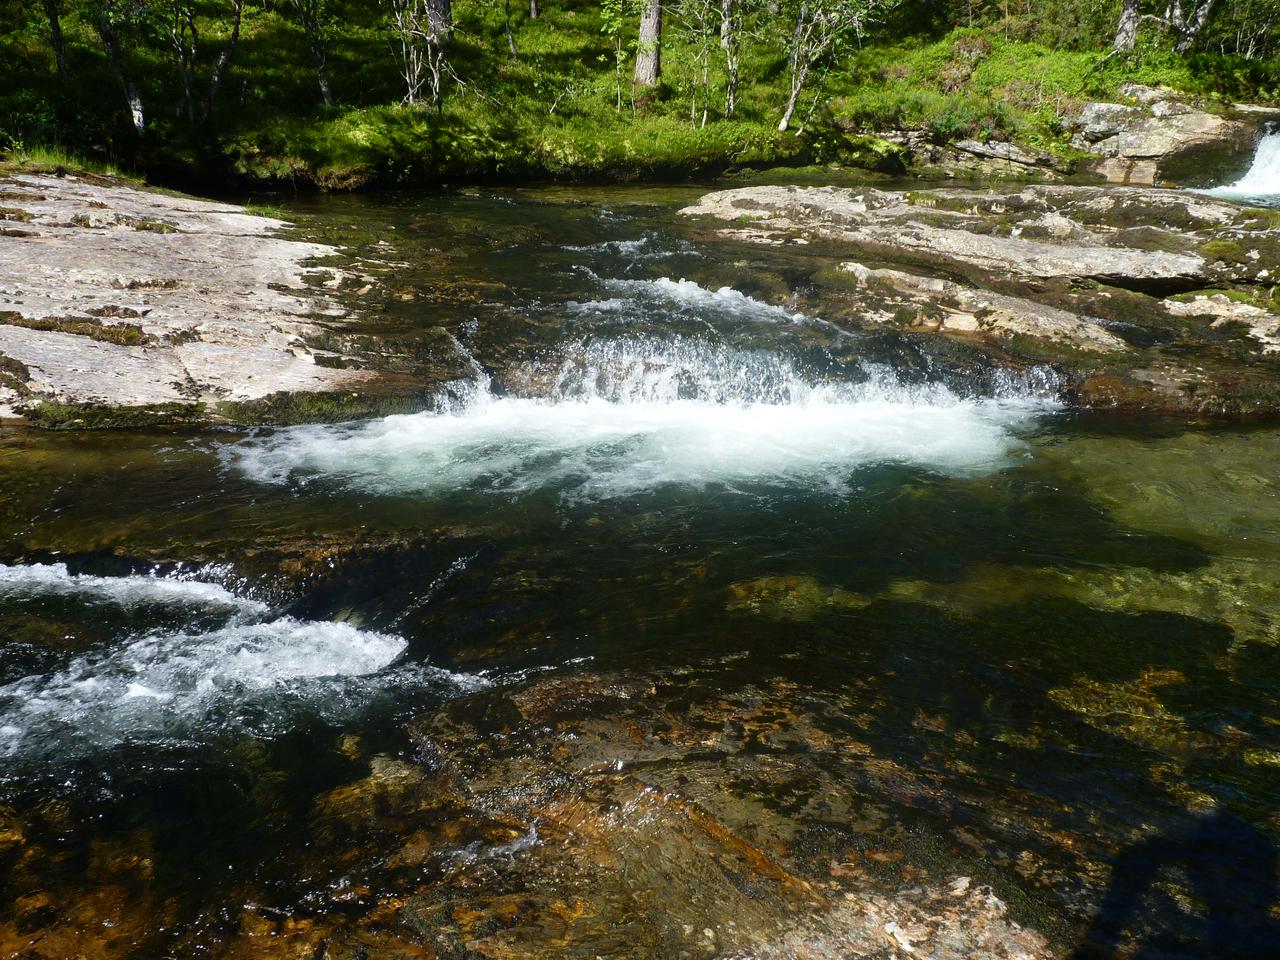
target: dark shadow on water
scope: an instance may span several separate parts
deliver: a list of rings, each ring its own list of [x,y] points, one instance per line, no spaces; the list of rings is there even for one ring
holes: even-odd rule
[[[1251,823],[1222,808],[1124,849],[1114,862],[1109,888],[1084,938],[1071,955],[1071,960],[1094,960],[1122,956],[1136,960],[1170,960],[1186,957],[1238,960],[1280,956],[1280,922],[1269,912],[1280,896],[1276,870],[1280,869],[1280,853],[1270,839]],[[1179,908],[1161,884],[1168,881],[1183,881],[1187,892],[1199,905],[1195,914]],[[1126,936],[1136,925],[1152,932],[1136,936],[1136,943]]]

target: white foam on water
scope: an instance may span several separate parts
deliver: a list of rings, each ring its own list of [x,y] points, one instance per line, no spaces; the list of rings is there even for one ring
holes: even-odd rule
[[[600,278],[586,268],[579,268],[599,282],[605,289],[625,296],[579,303],[571,302],[568,308],[579,313],[615,313],[636,306],[651,305],[656,302],[678,310],[729,318],[786,323],[802,322],[807,319],[804,314],[759,301],[729,286],[711,290],[685,278],[676,280],[666,277],[651,280],[639,279]]]
[[[0,584],[23,587],[0,594],[0,600],[43,593],[74,595],[91,605],[104,597],[125,605],[213,598],[228,608],[229,619],[219,627],[195,630],[159,629],[124,638],[110,648],[76,656],[57,672],[28,676],[0,685],[0,756],[65,757],[128,742],[191,742],[234,730],[269,735],[286,729],[299,708],[337,720],[388,686],[422,682],[442,683],[454,691],[483,685],[486,681],[425,666],[391,667],[407,646],[403,638],[342,623],[262,616],[266,606],[235,597],[214,584],[166,581],[146,576],[100,577],[68,575],[61,565],[24,567],[0,566]]]
[[[634,260],[645,260],[660,259],[676,255],[700,256],[688,242],[678,241],[668,241],[666,245],[657,237],[650,234],[636,239],[624,240],[612,240],[583,245],[568,245],[563,248],[567,252],[608,254]]]
[[[268,609],[266,604],[236,595],[219,584],[204,581],[153,576],[108,577],[70,573],[65,564],[0,565],[0,599],[20,599],[47,596],[73,596],[83,602],[125,606],[144,604],[167,604],[209,606],[224,608],[245,614],[263,613]]]
[[[393,416],[365,424],[294,427],[232,447],[227,453],[238,469],[258,482],[280,484],[326,480],[354,490],[384,494],[441,494],[461,490],[517,494],[549,486],[568,499],[607,499],[673,486],[693,488],[763,484],[845,490],[855,468],[894,461],[958,474],[997,468],[1022,446],[1017,431],[1056,405],[1041,389],[1010,388],[997,397],[962,398],[940,385],[907,385],[881,367],[862,383],[825,383],[801,376],[786,359],[682,341],[660,345],[637,340],[587,346],[561,364],[545,397],[499,397],[479,392],[467,406],[446,412]]]
[[[1206,190],[1202,192],[1216,196],[1247,201],[1254,200],[1280,200],[1280,131],[1267,134],[1259,143],[1251,168],[1241,179],[1232,184]]]

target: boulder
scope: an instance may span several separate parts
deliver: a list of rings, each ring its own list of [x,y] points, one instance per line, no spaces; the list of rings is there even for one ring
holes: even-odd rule
[[[1085,104],[1068,124],[1073,131],[1072,145],[1098,156],[1090,168],[1113,183],[1144,185],[1172,182],[1200,185],[1220,181],[1248,164],[1258,133],[1256,118],[1221,115],[1187,101],[1172,91],[1131,83],[1118,91],[1131,103],[1094,102]]]

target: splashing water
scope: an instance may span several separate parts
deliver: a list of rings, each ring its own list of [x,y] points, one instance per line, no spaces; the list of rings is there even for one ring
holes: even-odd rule
[[[262,614],[268,610],[267,604],[238,596],[219,584],[197,580],[153,576],[109,577],[70,573],[65,563],[14,566],[0,565],[0,600],[17,600],[53,596],[73,597],[84,603],[128,607],[146,604],[214,607],[241,614]]]
[[[28,676],[0,685],[0,756],[68,757],[130,741],[185,743],[236,729],[269,735],[287,727],[298,708],[336,719],[365,702],[379,687],[426,680],[460,688],[483,684],[478,679],[427,667],[384,673],[406,648],[404,639],[339,623],[270,616],[265,604],[236,596],[216,584],[141,576],[105,577],[71,574],[63,564],[0,567],[0,601],[21,602],[52,596],[73,598],[89,606],[109,604],[125,607],[154,604],[217,606],[225,611],[224,623],[209,629],[155,630],[127,638],[108,650],[79,655],[54,673]]]
[[[1244,177],[1232,184],[1211,189],[1203,192],[1227,198],[1268,202],[1268,206],[1280,202],[1280,130],[1270,132],[1260,141],[1251,167]]]
[[[1006,389],[996,397],[962,398],[939,384],[905,385],[887,368],[868,366],[864,382],[826,382],[803,376],[787,359],[684,340],[662,342],[634,339],[581,345],[542,380],[550,385],[540,397],[498,397],[487,391],[449,412],[393,416],[367,424],[292,428],[237,445],[226,452],[237,468],[256,481],[278,484],[326,479],[349,489],[382,494],[432,494],[463,490],[518,494],[540,488],[556,488],[565,499],[607,499],[674,486],[692,488],[760,483],[847,491],[851,472],[862,466],[895,461],[955,473],[997,468],[1020,446],[1016,429],[1055,406],[1044,391],[1025,386]]]
[[[590,276],[607,290],[621,295],[610,299],[568,303],[570,311],[581,314],[647,313],[655,304],[668,309],[716,318],[784,323],[802,322],[807,319],[804,314],[759,301],[729,286],[711,290],[687,279],[672,280],[669,276],[653,279],[602,279],[587,268],[581,267],[581,271]]]
[[[610,240],[584,245],[568,245],[562,248],[567,252],[597,254],[603,254],[625,258],[629,261],[662,259],[678,255],[689,256],[702,256],[689,243],[681,241],[665,241],[652,233],[636,239],[624,240]]]

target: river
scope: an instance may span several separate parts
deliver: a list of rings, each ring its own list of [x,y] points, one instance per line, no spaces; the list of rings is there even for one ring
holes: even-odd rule
[[[972,877],[1063,956],[1080,942],[1148,949],[1142,956],[1262,956],[1273,947],[1276,846],[1280,829],[1280,430],[1071,411],[1047,368],[1002,372],[895,332],[862,333],[823,301],[827,251],[736,245],[674,215],[697,188],[543,188],[297,200],[285,208],[308,235],[348,245],[342,268],[369,274],[365,330],[405,355],[446,342],[459,373],[434,410],[361,423],[233,432],[0,433],[0,863],[9,919],[0,922],[0,952],[41,937],[48,957],[68,943],[89,956],[274,956],[254,935],[296,943],[362,943],[375,956],[765,956],[789,912],[832,915],[831,899],[886,896]],[[748,894],[730,860],[749,848],[814,894]],[[840,926],[831,920],[810,955],[840,955]]]

